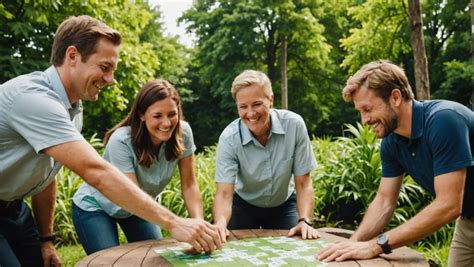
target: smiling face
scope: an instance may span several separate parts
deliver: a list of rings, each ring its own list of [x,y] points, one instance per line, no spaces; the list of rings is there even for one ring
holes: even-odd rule
[[[140,115],[140,120],[145,123],[150,138],[155,145],[159,146],[163,142],[168,141],[171,137],[179,121],[178,107],[175,101],[171,97],[167,97],[167,98],[157,101],[148,107],[144,114]]]
[[[267,96],[262,88],[257,85],[252,85],[241,89],[236,93],[235,98],[239,116],[255,137],[267,136],[271,128],[270,117],[270,110],[273,105],[273,97]]]
[[[386,136],[397,129],[399,124],[398,115],[389,103],[385,102],[382,98],[378,96],[371,90],[370,90],[365,86],[361,86],[358,90],[353,93],[352,97],[355,108],[360,114],[362,124],[367,124],[372,127],[379,138],[382,138]]]
[[[80,99],[93,101],[97,100],[100,90],[105,86],[113,83],[113,74],[117,66],[118,60],[118,55],[119,47],[106,39],[102,39],[97,43],[96,52],[90,55],[86,62],[83,62],[80,54],[76,51],[69,54],[70,57],[74,57],[71,64],[71,80],[69,94],[70,99],[74,102]]]

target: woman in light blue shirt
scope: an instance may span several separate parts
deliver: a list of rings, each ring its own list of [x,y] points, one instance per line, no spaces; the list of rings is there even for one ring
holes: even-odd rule
[[[231,91],[237,106],[239,117],[225,128],[220,136],[217,149],[216,174],[217,191],[213,206],[214,224],[218,227],[222,242],[226,242],[227,229],[249,229],[253,228],[276,229],[290,229],[288,236],[300,234],[303,239],[319,238],[319,234],[311,225],[314,203],[314,197],[311,178],[309,173],[316,167],[316,163],[305,124],[302,117],[292,111],[273,109],[273,94],[270,81],[264,73],[252,70],[245,70],[234,79]]]
[[[181,187],[187,209],[191,217],[203,219],[203,206],[194,171],[194,159],[193,155],[195,148],[191,128],[186,122],[182,121],[182,113],[179,96],[175,88],[168,82],[164,80],[153,80],[145,85],[139,92],[127,117],[106,133],[104,140],[106,147],[103,157],[115,166],[151,196],[157,197],[169,182],[177,165],[178,166],[181,180]],[[84,183],[75,194],[73,200],[73,221],[79,238],[87,254],[111,247],[119,245],[117,226],[119,223],[129,242],[163,238],[159,227],[129,213],[113,203],[94,188]]]

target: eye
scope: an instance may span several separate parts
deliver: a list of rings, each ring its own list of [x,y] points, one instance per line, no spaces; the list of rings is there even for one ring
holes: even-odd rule
[[[100,68],[102,71],[106,72],[108,69],[108,67],[101,65]]]

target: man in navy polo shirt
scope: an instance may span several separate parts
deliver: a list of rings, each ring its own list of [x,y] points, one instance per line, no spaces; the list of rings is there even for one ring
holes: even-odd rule
[[[454,102],[442,100],[425,101],[421,102],[414,100],[412,91],[403,69],[387,61],[376,61],[366,65],[349,79],[342,93],[346,102],[353,100],[356,110],[360,111],[362,123],[371,125],[379,138],[383,138],[381,147],[382,177],[376,197],[370,205],[359,227],[349,241],[335,244],[326,248],[317,255],[318,259],[324,261],[340,261],[350,259],[370,259],[382,253],[389,254],[391,250],[411,243],[433,233],[445,224],[457,219],[448,262],[449,266],[473,266],[474,262],[474,145],[474,113],[466,107]],[[389,222],[396,207],[398,197],[404,175],[409,175],[435,197],[434,201],[405,223],[384,233],[384,229]]]

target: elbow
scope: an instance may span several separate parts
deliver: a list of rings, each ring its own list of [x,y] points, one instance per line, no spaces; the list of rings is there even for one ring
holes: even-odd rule
[[[445,215],[444,217],[446,221],[444,222],[448,223],[451,222],[460,216],[462,212],[462,201],[454,201],[448,202],[450,201],[445,201],[443,207],[444,207],[443,212]]]

